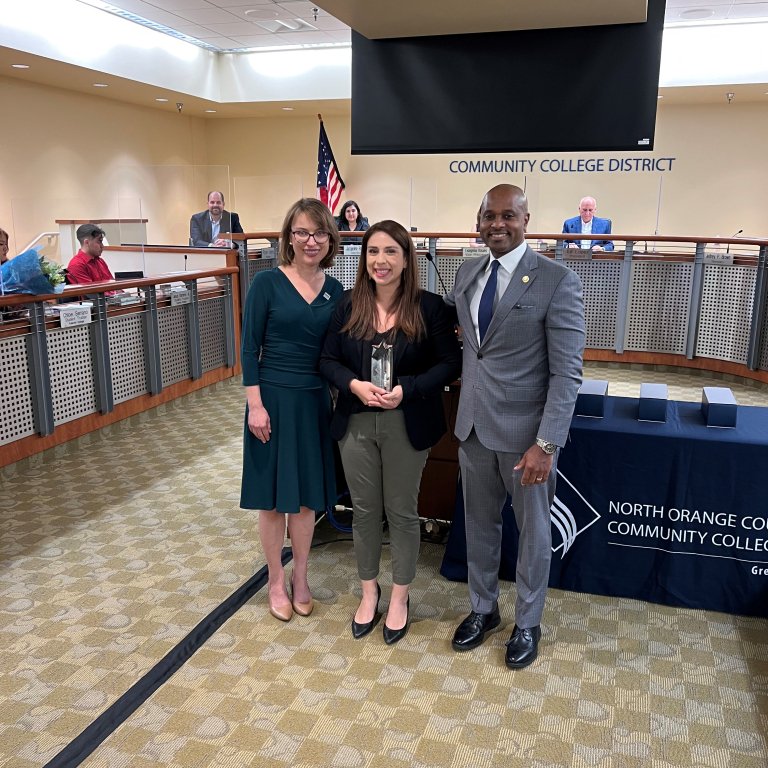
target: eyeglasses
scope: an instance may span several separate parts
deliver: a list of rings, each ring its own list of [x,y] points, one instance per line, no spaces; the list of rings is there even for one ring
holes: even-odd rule
[[[300,229],[290,232],[296,240],[301,243],[307,243],[310,237],[314,238],[315,242],[318,244],[324,244],[329,240],[330,236],[329,232],[322,230],[318,230],[313,233]]]

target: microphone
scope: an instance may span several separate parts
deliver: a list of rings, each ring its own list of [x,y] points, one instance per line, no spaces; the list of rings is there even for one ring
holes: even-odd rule
[[[441,275],[434,260],[432,253],[426,250],[425,255],[428,260],[434,268],[437,276],[440,282],[442,288],[445,294],[449,293]]]
[[[743,231],[743,229],[740,229],[732,235],[732,239],[740,235]],[[730,243],[728,243],[726,250],[726,254],[730,253],[729,252],[730,247]]]

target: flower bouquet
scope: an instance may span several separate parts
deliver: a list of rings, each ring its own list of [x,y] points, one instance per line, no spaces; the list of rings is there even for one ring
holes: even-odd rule
[[[0,294],[48,294],[61,292],[64,287],[64,274],[61,266],[55,263],[46,261],[37,250],[31,249],[14,257],[0,266]]]

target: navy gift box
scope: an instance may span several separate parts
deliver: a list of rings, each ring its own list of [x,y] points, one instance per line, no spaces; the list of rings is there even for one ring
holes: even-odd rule
[[[667,411],[668,389],[667,385],[662,383],[642,383],[640,389],[640,397],[638,415],[638,420],[645,421],[665,422]]]
[[[603,417],[604,413],[604,406],[608,388],[608,381],[585,379],[582,383],[578,392],[575,410],[575,415],[582,416],[599,417]]]
[[[736,427],[737,403],[730,388],[722,387],[704,387],[702,395],[702,411],[707,427]]]

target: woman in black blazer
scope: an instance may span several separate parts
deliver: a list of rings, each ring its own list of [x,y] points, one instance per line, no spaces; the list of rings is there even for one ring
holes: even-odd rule
[[[369,227],[369,223],[367,218],[363,216],[357,204],[354,200],[349,200],[344,203],[336,220],[339,231],[366,231]]]
[[[408,627],[408,588],[415,575],[420,539],[417,501],[422,471],[430,449],[446,431],[442,399],[442,389],[460,373],[461,358],[452,323],[441,296],[420,290],[416,254],[410,234],[399,223],[387,220],[375,224],[364,234],[355,286],[344,294],[331,321],[320,361],[320,371],[339,391],[331,428],[331,434],[338,442],[354,509],[353,536],[363,597],[351,624],[355,639],[370,633],[376,623],[381,590],[377,582],[385,515],[389,525],[393,574],[392,593],[383,632],[386,644],[392,644],[405,635]],[[372,383],[372,351],[382,354],[391,344],[392,382]]]

